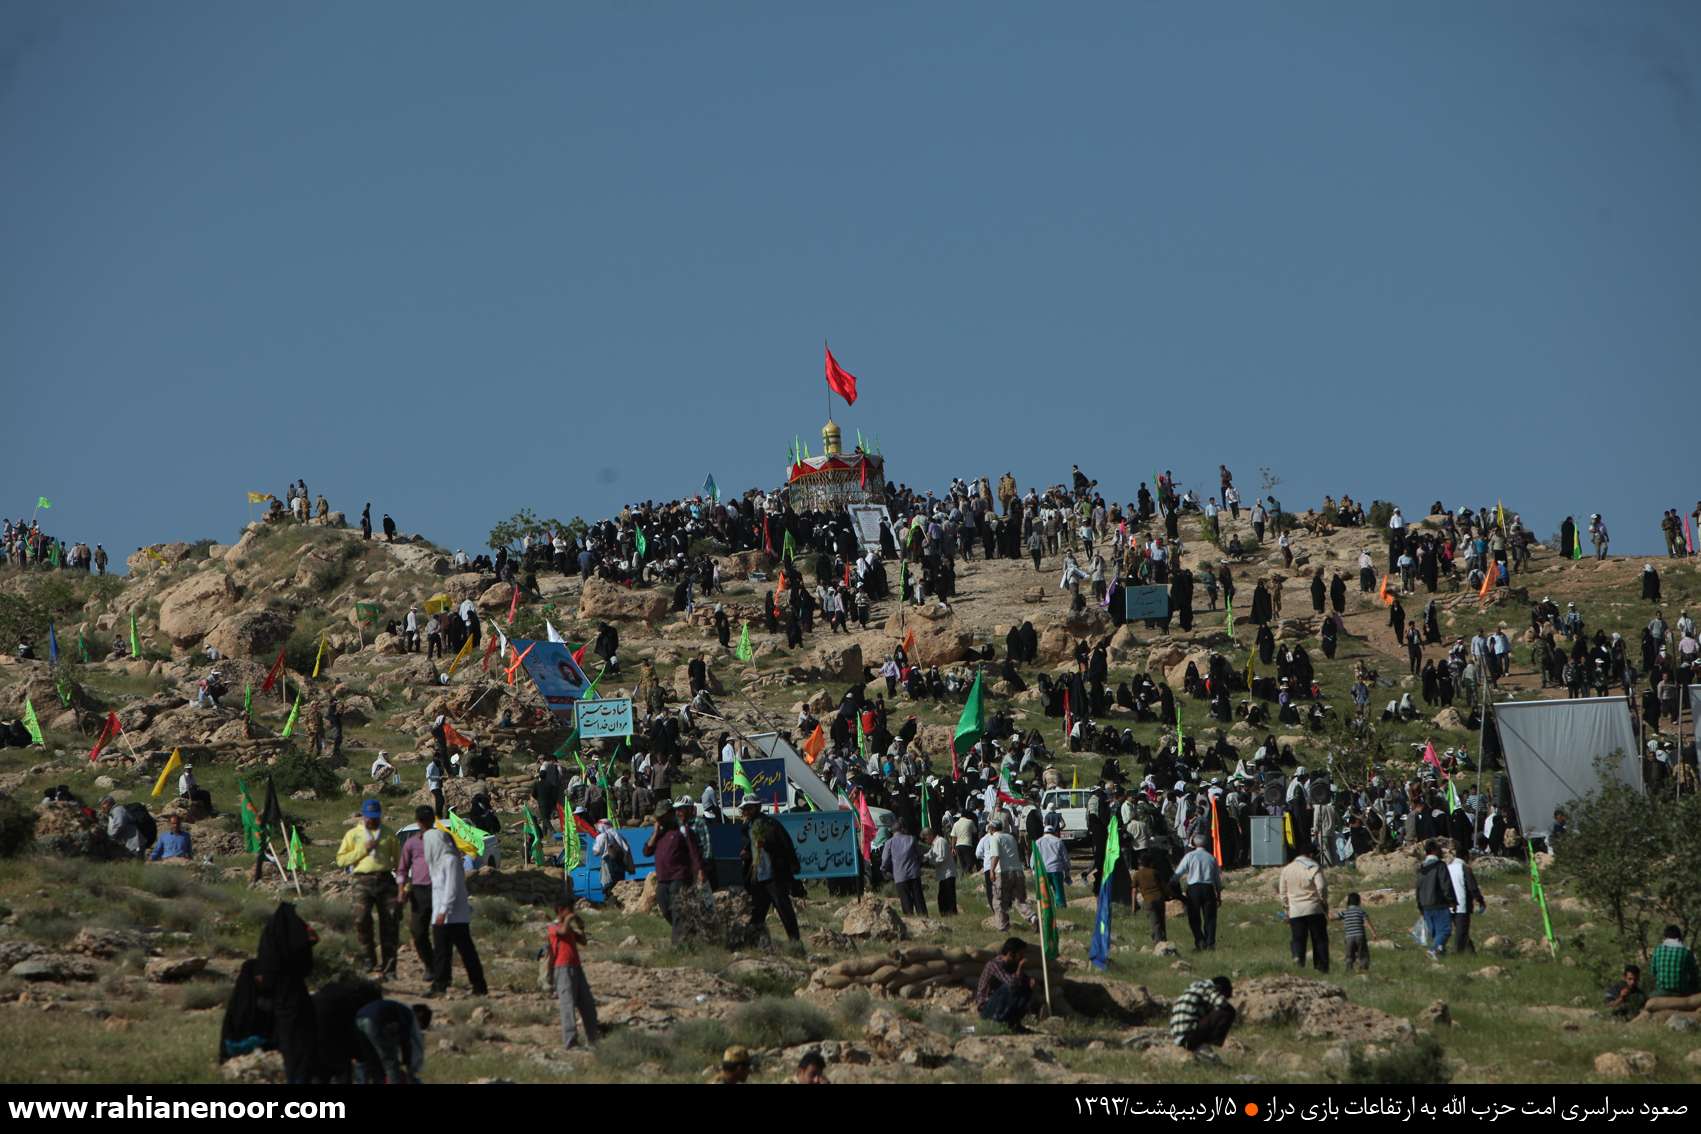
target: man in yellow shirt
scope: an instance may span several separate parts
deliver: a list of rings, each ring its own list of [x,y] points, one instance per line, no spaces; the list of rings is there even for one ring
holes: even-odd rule
[[[369,970],[384,977],[396,977],[398,949],[398,914],[394,876],[399,856],[397,836],[381,827],[381,805],[377,799],[366,799],[361,806],[362,822],[345,833],[336,857],[337,866],[349,869],[356,879],[353,913],[357,939],[363,950]],[[375,913],[382,952],[381,966],[375,956],[371,918]]]

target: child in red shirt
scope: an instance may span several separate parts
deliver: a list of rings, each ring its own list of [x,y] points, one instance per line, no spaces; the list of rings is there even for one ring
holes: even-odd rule
[[[556,921],[547,928],[547,949],[552,971],[555,994],[559,1001],[562,1032],[565,1048],[571,1050],[576,1046],[575,1007],[584,1021],[587,1044],[595,1044],[600,1037],[594,1000],[583,972],[578,946],[587,943],[584,922],[572,913],[571,907],[565,904],[556,906]]]

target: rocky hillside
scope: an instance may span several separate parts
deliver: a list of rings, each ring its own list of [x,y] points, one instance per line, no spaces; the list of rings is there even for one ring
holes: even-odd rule
[[[545,618],[580,643],[605,619],[620,626],[626,689],[649,660],[671,703],[685,698],[685,661],[704,650],[722,709],[743,727],[790,727],[801,704],[829,705],[912,629],[920,662],[950,668],[1025,620],[1037,628],[1043,669],[1067,670],[1077,638],[1111,636],[1112,684],[1145,670],[1177,687],[1187,662],[1219,649],[1240,669],[1252,640],[1249,626],[1229,637],[1220,614],[1200,613],[1191,634],[1112,626],[1100,611],[1069,618],[1057,561],[963,563],[952,612],[878,607],[868,629],[836,636],[819,629],[799,652],[759,630],[761,555],[724,556],[725,605],[735,627],[749,618],[756,657],[740,664],[713,639],[711,605],[674,615],[665,590],[635,591],[541,573],[541,594],[505,624],[512,590],[487,576],[452,572],[448,555],[425,540],[364,542],[356,530],[251,525],[232,543],[171,544],[134,557],[126,580],[0,570],[0,623],[46,655],[46,622],[56,627],[63,665],[0,658],[0,718],[33,704],[46,734],[46,748],[0,749],[0,791],[10,798],[0,831],[36,818],[24,849],[0,874],[0,1076],[203,1080],[219,1073],[212,1057],[223,995],[282,887],[270,866],[256,886],[232,815],[239,778],[253,786],[272,773],[308,847],[302,911],[321,930],[320,971],[347,971],[356,957],[344,880],[330,861],[381,749],[402,769],[403,790],[383,789],[392,816],[421,798],[429,721],[440,711],[503,752],[502,776],[449,782],[452,805],[486,789],[501,813],[509,863],[474,878],[475,932],[492,974],[490,1001],[451,997],[433,1034],[430,1079],[698,1078],[726,1042],[756,1047],[759,1079],[783,1077],[804,1043],[828,1049],[833,1079],[1101,1079],[1107,1074],[1219,1081],[1225,1070],[1181,1059],[1161,1040],[1164,1006],[1192,976],[1230,970],[1247,990],[1246,1030],[1223,1055],[1231,1074],[1250,1080],[1314,1079],[1343,1070],[1354,1048],[1388,1056],[1421,1032],[1440,1037],[1456,1079],[1565,1079],[1693,1076],[1686,1033],[1598,1021],[1594,968],[1611,966],[1587,909],[1566,896],[1562,864],[1548,886],[1566,951],[1549,957],[1519,873],[1485,868],[1492,907],[1475,933],[1493,955],[1434,966],[1406,941],[1405,861],[1335,873],[1332,887],[1364,890],[1383,937],[1373,976],[1293,977],[1268,871],[1234,877],[1218,954],[1206,962],[1188,952],[1182,908],[1170,909],[1172,946],[1149,949],[1144,914],[1117,927],[1117,951],[1106,977],[1084,965],[1091,898],[1076,885],[1067,914],[1057,1016],[1036,1036],[993,1035],[970,1011],[963,977],[998,939],[977,884],[962,883],[962,916],[904,919],[888,906],[813,893],[800,907],[807,948],[772,951],[740,934],[732,901],[700,931],[696,949],[675,950],[641,886],[591,913],[590,976],[611,1035],[596,1055],[560,1052],[552,1002],[537,992],[533,959],[556,874],[515,864],[530,755],[560,742],[552,728],[492,729],[505,708],[521,720],[541,703],[523,678],[512,687],[474,662],[440,687],[441,663],[404,653],[382,626],[433,595],[471,599],[517,637],[542,637]],[[1295,536],[1296,568],[1267,553],[1234,567],[1244,594],[1258,577],[1285,575],[1278,638],[1308,640],[1328,701],[1344,708],[1354,662],[1367,658],[1381,670],[1385,700],[1410,681],[1379,600],[1357,593],[1355,562],[1366,532]],[[1571,561],[1540,550],[1529,570],[1482,610],[1471,592],[1437,595],[1448,634],[1501,623],[1522,632],[1532,598],[1578,602],[1594,625],[1636,637],[1649,614],[1638,593],[1643,560]],[[197,861],[177,867],[118,862],[73,807],[35,804],[56,783],[92,802],[107,792],[191,819]],[[303,761],[305,727],[281,739],[288,703],[258,688],[281,648],[305,709],[335,691],[346,711],[343,761]],[[1333,663],[1322,660],[1304,572],[1320,565],[1349,578],[1348,632]],[[190,760],[221,814],[207,819],[149,790],[173,747]],[[899,702],[921,721],[921,747],[941,765],[959,705]],[[1426,737],[1474,746],[1457,713],[1386,730],[1394,751]],[[1670,612],[1701,604],[1695,568],[1658,559]],[[234,691],[221,712],[191,706],[211,646]],[[993,703],[1058,740],[1035,695],[993,686]],[[133,1035],[169,1024],[183,1040],[155,1059],[136,1054]],[[125,733],[91,765],[88,749],[107,712],[117,712]],[[1219,553],[1186,524],[1187,564],[1215,563]],[[404,929],[402,996],[424,990]],[[1181,700],[1188,731],[1214,729],[1200,701]],[[1091,781],[1101,756],[1087,752],[1059,765]],[[1323,757],[1326,737],[1291,731],[1297,751]],[[265,1078],[277,1071],[259,1056],[227,1073]],[[1506,1014],[1531,1021],[1530,1039],[1505,1039]],[[1150,745],[1164,729],[1110,716]],[[1509,690],[1533,687],[1523,648]],[[356,601],[382,608],[377,628],[357,620]],[[241,715],[243,686],[254,687],[253,719]],[[1229,739],[1252,742],[1254,730],[1237,724]],[[132,617],[142,657],[129,656]],[[712,769],[690,768],[699,789]]]

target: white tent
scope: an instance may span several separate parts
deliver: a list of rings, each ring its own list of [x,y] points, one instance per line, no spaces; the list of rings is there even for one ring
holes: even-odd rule
[[[1592,794],[1600,783],[1595,765],[1598,759],[1617,753],[1616,778],[1639,789],[1642,785],[1642,763],[1629,703],[1620,697],[1496,703],[1493,710],[1523,835],[1545,838],[1551,829],[1553,811],[1571,801]]]

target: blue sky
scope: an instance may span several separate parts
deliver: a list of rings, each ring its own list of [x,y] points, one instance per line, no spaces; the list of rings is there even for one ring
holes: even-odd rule
[[[0,460],[8,514],[51,496],[55,532],[125,553],[144,541],[233,535],[248,514],[243,494],[302,477],[353,516],[363,502],[448,545],[480,546],[491,523],[523,506],[563,517],[607,515],[628,500],[777,483],[793,435],[820,446],[823,337],[863,385],[858,405],[833,411],[843,428],[878,436],[894,477],[916,486],[1011,469],[1023,485],[1062,481],[1075,460],[1122,500],[1159,465],[1202,487],[1226,461],[1248,496],[1268,464],[1290,509],[1345,492],[1423,506],[1507,500],[1545,537],[1566,513],[1604,512],[1618,551],[1655,551],[1661,510],[1701,500],[1694,444],[1701,301],[1701,5],[1690,3],[738,4],[64,3],[0,1],[0,363],[9,439]]]

